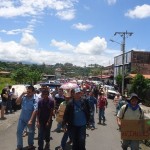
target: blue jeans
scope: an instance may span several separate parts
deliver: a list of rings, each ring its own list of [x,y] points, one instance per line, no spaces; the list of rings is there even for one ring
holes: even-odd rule
[[[28,125],[27,122],[22,121],[24,120],[19,119],[17,129],[17,148],[23,148],[23,139],[22,135],[24,130]],[[29,126],[28,128],[28,132],[29,130],[28,137],[28,145],[32,146],[33,144],[34,146],[34,138],[35,124],[35,120],[30,128]]]
[[[38,130],[38,147],[39,145],[38,150],[43,150],[44,142],[45,139],[46,143],[49,143],[50,141],[50,126],[51,125],[47,126],[43,124],[40,124],[40,126]]]
[[[66,143],[68,139],[68,136],[72,142],[72,138],[70,129],[67,129],[66,133],[65,131],[61,140],[61,146],[63,150],[65,150]]]
[[[93,110],[90,114],[90,122],[89,120],[90,126],[91,126],[95,128],[95,121],[94,116],[94,112]]]
[[[122,146],[123,150],[127,150],[128,147],[131,147],[131,150],[139,150],[139,141],[137,140],[123,140]]]
[[[99,120],[100,124],[102,119],[104,124],[105,120],[105,108],[99,108]]]
[[[72,137],[73,141],[72,150],[86,150],[85,146],[86,134],[86,125],[82,126],[73,126],[71,129]]]
[[[61,130],[62,126],[62,124],[63,123],[59,122],[57,124],[57,130]]]

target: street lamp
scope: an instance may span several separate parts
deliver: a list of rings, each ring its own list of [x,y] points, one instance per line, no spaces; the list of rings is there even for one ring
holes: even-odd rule
[[[125,69],[124,65],[124,61],[125,49],[125,41],[124,39],[122,43],[120,43],[111,39],[109,40],[112,42],[114,42],[120,45],[121,45],[122,57],[122,89],[121,87],[122,90],[121,92],[123,96],[124,94],[124,73],[125,75],[124,69]]]
[[[109,41],[115,42],[119,44],[121,44],[122,56],[122,95],[124,95],[124,80],[125,72],[124,71],[125,67],[123,66],[125,66],[124,62],[125,54],[125,42],[126,36],[130,36],[134,33],[130,32],[126,32],[128,31],[124,32],[115,32],[115,34],[113,35],[120,34],[123,39],[122,43],[121,43],[111,40]]]

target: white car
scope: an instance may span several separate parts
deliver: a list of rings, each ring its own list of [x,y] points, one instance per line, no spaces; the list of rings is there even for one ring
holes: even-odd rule
[[[106,88],[107,94],[107,98],[114,99],[114,98],[118,92],[118,90],[117,92],[113,86],[105,85],[104,86],[105,90]]]

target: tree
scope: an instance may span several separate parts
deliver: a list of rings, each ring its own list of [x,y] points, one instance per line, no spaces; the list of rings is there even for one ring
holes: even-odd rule
[[[28,75],[29,79],[29,82],[32,86],[32,84],[36,84],[37,82],[41,80],[41,73],[35,70],[36,71],[30,71]]]
[[[11,78],[17,82],[18,83],[22,83],[22,84],[26,83],[26,82],[28,75],[27,76],[28,73],[26,69],[24,68],[20,68],[16,70],[12,73]]]
[[[11,76],[13,80],[14,80],[18,83],[25,84],[36,84],[38,80],[39,81],[41,78],[41,74],[38,70],[34,70],[34,72],[32,69],[25,67],[21,67],[23,68],[20,68],[16,70],[12,73],[12,76]]]
[[[145,78],[142,74],[137,74],[134,78],[132,82],[132,84],[130,92],[133,93],[133,92],[137,94],[138,94],[138,95],[141,99],[145,99],[146,91],[148,87],[148,80],[146,79]]]
[[[117,84],[119,88],[119,92],[121,92],[122,82],[122,75],[119,73],[115,78]]]

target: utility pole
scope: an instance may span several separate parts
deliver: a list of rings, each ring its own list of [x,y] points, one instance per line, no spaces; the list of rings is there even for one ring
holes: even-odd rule
[[[121,46],[122,56],[122,97],[124,94],[124,83],[125,69],[125,61],[124,63],[125,55],[125,40],[127,36],[130,36],[134,33],[130,32],[126,32],[128,31],[124,32],[115,32],[115,34],[113,35],[119,34],[123,39]]]

